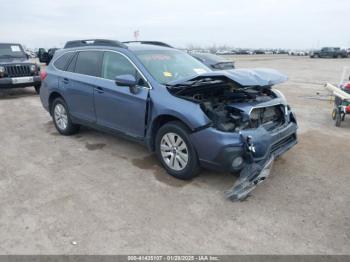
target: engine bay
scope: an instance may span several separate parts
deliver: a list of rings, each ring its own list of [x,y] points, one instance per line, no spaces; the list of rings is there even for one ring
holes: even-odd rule
[[[241,130],[252,128],[257,128],[262,124],[267,130],[271,130],[282,124],[284,120],[284,108],[281,104],[264,107],[258,105],[270,101],[276,98],[276,94],[272,91],[270,86],[262,87],[243,87],[231,82],[217,80],[210,82],[195,84],[188,88],[179,89],[179,87],[170,91],[178,97],[198,103],[203,111],[212,122],[214,127],[221,131],[228,132],[238,132]]]

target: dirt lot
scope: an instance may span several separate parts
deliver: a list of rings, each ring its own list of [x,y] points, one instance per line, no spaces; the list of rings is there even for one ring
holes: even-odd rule
[[[342,128],[336,128],[330,117],[332,105],[327,101],[314,99],[317,92],[324,93],[322,86],[327,81],[338,82],[344,65],[350,66],[350,59],[310,59],[306,57],[276,56],[250,56],[234,57],[237,67],[270,67],[280,70],[288,75],[290,80],[277,88],[283,91],[296,113],[300,124],[299,144],[276,162],[271,177],[253,192],[253,196],[243,202],[233,203],[224,199],[223,192],[233,184],[235,177],[229,174],[204,171],[200,177],[190,182],[179,181],[166,175],[153,156],[148,153],[144,147],[117,137],[87,129],[72,137],[65,137],[58,135],[48,114],[42,107],[32,88],[0,92],[0,254],[15,254],[58,254],[62,253],[75,254],[185,253],[236,254],[350,254],[350,119],[345,121]]]

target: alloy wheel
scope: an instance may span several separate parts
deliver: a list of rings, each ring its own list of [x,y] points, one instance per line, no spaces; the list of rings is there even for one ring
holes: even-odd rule
[[[180,171],[184,169],[187,165],[189,160],[189,154],[187,146],[185,142],[178,134],[174,133],[167,133],[162,137],[160,145],[160,149],[163,160],[168,167],[176,171]]]
[[[64,105],[57,103],[54,109],[54,118],[56,123],[59,128],[59,129],[64,130],[67,128],[68,122],[68,117],[67,112],[64,106],[62,106]]]

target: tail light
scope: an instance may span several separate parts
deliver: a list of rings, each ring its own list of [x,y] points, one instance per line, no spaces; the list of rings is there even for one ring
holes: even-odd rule
[[[40,77],[42,81],[46,79],[45,78],[47,77],[47,72],[44,70],[43,69],[40,73]]]

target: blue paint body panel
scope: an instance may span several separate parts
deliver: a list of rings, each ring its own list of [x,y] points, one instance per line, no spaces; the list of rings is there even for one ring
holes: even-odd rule
[[[256,151],[255,156],[257,162],[271,154],[280,155],[296,144],[296,136],[297,124],[292,112],[285,116],[285,124],[274,131],[267,131],[261,126],[255,129],[241,131],[241,133],[233,132],[224,132],[211,127],[211,121],[203,111],[198,103],[177,97],[170,93],[166,86],[158,83],[149,73],[134,53],[134,49],[168,49],[164,47],[145,45],[136,47],[124,48],[101,46],[77,48],[61,50],[56,53],[54,58],[47,68],[47,76],[42,84],[40,96],[44,108],[49,111],[50,104],[53,94],[62,96],[68,106],[74,122],[98,128],[104,128],[118,132],[143,142],[151,149],[154,136],[152,129],[154,121],[163,116],[175,118],[187,125],[191,132],[190,138],[197,152],[202,166],[232,171],[229,165],[233,158],[243,153],[242,137],[252,136]],[[99,77],[95,77],[59,70],[53,66],[53,62],[60,56],[66,52],[77,52],[91,49],[118,52],[128,58],[137,68],[147,81],[149,88],[141,87],[134,93],[130,91],[128,87],[117,86],[114,81]],[[225,77],[242,86],[257,86],[266,87],[286,81],[287,77],[274,70],[268,69],[234,69],[236,70],[217,71],[182,80],[183,81],[207,77]],[[243,103],[236,103],[231,105],[247,113],[255,106],[269,106],[275,104],[287,105],[285,100],[277,94],[277,98],[269,102]]]

